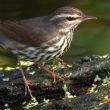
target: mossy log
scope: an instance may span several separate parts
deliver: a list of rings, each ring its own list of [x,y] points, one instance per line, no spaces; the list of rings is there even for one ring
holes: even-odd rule
[[[81,107],[83,107],[83,110],[92,110],[94,109],[94,105],[98,107],[99,104],[106,95],[110,97],[110,87],[108,83],[106,84],[104,79],[108,79],[110,82],[110,56],[102,57],[94,55],[95,56],[88,56],[81,58],[73,63],[73,65],[69,65],[62,64],[58,61],[57,64],[45,64],[45,66],[61,76],[66,80],[64,81],[57,81],[53,82],[53,79],[42,70],[34,65],[28,66],[23,67],[24,72],[26,77],[29,81],[29,84],[33,95],[39,103],[38,105],[31,108],[30,110],[81,110]],[[27,104],[30,100],[30,98],[27,93],[27,95],[25,95],[25,89],[21,76],[19,69],[16,69],[12,70],[1,70],[0,73],[0,106],[2,109],[7,107],[3,105],[9,104],[12,110],[22,109],[24,110],[28,108],[22,108],[24,107],[23,103],[26,102]],[[67,95],[67,93],[69,93],[74,96],[74,95],[78,97],[70,99],[69,99]],[[92,93],[90,93],[90,89],[92,88],[93,84],[96,84],[97,86]],[[49,99],[49,101],[46,105],[44,102],[44,98],[45,100]],[[108,106],[107,104],[102,106],[101,105],[101,109],[106,106]],[[97,94],[95,91],[98,90]],[[107,86],[102,86],[105,84]],[[88,108],[92,108],[93,109],[88,109]],[[66,89],[65,87],[66,84]]]

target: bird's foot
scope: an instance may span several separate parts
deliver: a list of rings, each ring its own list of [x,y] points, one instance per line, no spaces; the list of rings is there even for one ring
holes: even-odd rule
[[[54,83],[57,79],[58,80],[65,81],[63,80],[65,79],[51,71],[47,68],[40,64],[36,63],[35,65],[36,65],[49,74],[54,80]]]
[[[30,89],[29,85],[29,81],[25,78],[27,77],[23,77],[22,79],[24,83],[25,89],[25,97],[29,92],[30,97],[33,98],[33,96]]]
[[[19,67],[22,77],[23,83],[24,81],[25,91],[25,97],[28,93],[33,100],[33,96],[30,89],[28,80],[26,78],[24,74],[24,72],[21,65],[20,64],[19,62]]]
[[[65,81],[63,80],[65,79],[60,76],[49,70],[48,71],[47,73],[50,74],[54,81],[55,82],[57,80]]]

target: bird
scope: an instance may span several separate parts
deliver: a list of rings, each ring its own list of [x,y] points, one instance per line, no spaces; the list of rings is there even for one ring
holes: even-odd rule
[[[74,31],[79,24],[83,21],[91,19],[96,19],[96,17],[90,16],[85,15],[82,11],[74,7],[70,6],[65,6],[57,9],[52,13],[46,16],[43,16],[31,18],[20,20],[0,20],[0,47],[8,49],[14,54],[15,54],[18,60],[19,67],[22,74],[23,79],[26,89],[29,93],[31,97],[33,97],[26,78],[23,71],[22,67],[20,63],[21,60],[27,60],[35,62],[38,62],[37,65],[46,71],[54,77],[54,78],[63,80],[63,78],[55,74],[42,65],[42,62],[44,62],[56,59],[60,57],[69,49],[73,38],[74,32]]]

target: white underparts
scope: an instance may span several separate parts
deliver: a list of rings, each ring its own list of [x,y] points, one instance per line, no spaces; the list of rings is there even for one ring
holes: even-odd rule
[[[28,60],[39,61],[51,60],[52,59],[57,58],[63,54],[63,53],[67,51],[67,50],[70,46],[73,36],[73,32],[68,32],[67,34],[63,36],[55,37],[55,39],[49,41],[49,43],[46,43],[46,42],[41,45],[41,47],[30,47],[26,45],[25,47],[24,45],[24,50],[13,50],[13,53],[16,54],[19,59],[23,59],[24,61],[24,59]]]

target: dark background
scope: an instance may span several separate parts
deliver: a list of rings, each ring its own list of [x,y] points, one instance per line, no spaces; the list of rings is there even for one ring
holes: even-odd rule
[[[104,55],[110,53],[110,0],[0,0],[0,19],[24,19],[33,17],[38,16],[42,16],[47,15],[54,11],[56,9],[62,6],[73,6],[78,8],[82,10],[85,14],[98,17],[98,19],[84,22],[78,26],[78,27],[75,31],[75,36],[72,44],[71,47],[65,56],[63,56],[65,60],[70,61],[74,61],[72,60],[82,56],[89,55],[97,54],[100,55]],[[11,63],[15,62],[14,57],[6,52],[3,51],[5,50],[0,49],[0,65],[10,64],[11,61]]]

